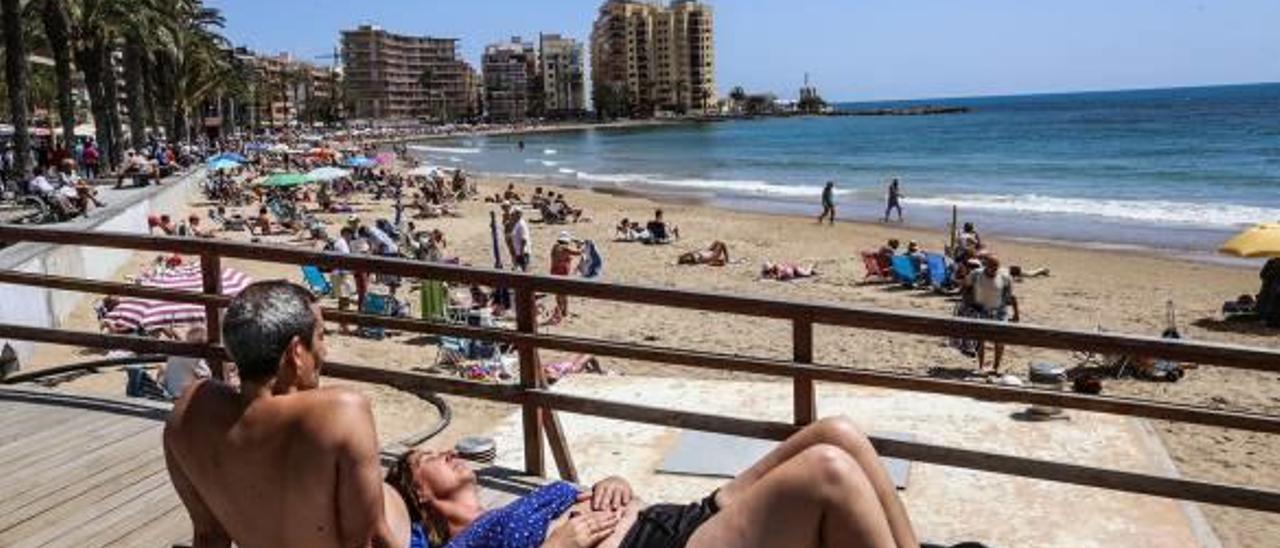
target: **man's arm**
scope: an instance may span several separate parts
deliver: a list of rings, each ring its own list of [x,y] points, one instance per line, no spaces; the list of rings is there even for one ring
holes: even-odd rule
[[[330,426],[339,437],[337,441],[337,501],[339,538],[343,546],[394,546],[385,521],[383,487],[373,415],[369,401],[360,394],[339,391],[334,397]]]
[[[209,509],[186,475],[180,464],[174,456],[170,447],[172,434],[170,430],[171,426],[166,425],[163,443],[167,469],[174,487],[187,510],[193,526],[193,548],[230,548],[232,540],[222,525]]]

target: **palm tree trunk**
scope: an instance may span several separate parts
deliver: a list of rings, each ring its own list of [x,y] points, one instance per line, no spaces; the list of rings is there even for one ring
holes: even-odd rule
[[[98,55],[101,61],[102,79],[102,90],[104,94],[104,106],[112,137],[115,145],[112,150],[113,166],[121,163],[123,159],[123,128],[119,110],[119,88],[110,48],[105,43],[97,44]]]
[[[30,145],[27,117],[27,59],[25,38],[23,32],[20,0],[0,0],[0,16],[4,33],[6,78],[9,90],[8,94],[11,119],[14,130],[14,169],[18,178],[25,178],[27,174]]]
[[[129,122],[131,141],[131,146],[135,149],[141,148],[145,141],[146,133],[146,126],[143,97],[144,93],[144,81],[145,77],[142,71],[142,54],[141,47],[135,41],[131,40],[126,43],[124,50],[124,74],[126,87],[125,92],[128,98]]]
[[[105,106],[106,101],[102,83],[103,76],[100,59],[93,47],[79,48],[75,52],[79,67],[83,73],[90,100],[90,110],[94,120],[97,145],[99,149],[103,172],[111,171],[115,163],[112,159],[115,145],[112,141],[109,119]]]
[[[72,95],[73,90],[69,28],[69,20],[62,0],[45,0],[42,12],[43,25],[54,59],[56,94],[58,113],[63,135],[64,142],[68,148],[73,148],[75,140],[74,128],[76,124],[74,103]]]

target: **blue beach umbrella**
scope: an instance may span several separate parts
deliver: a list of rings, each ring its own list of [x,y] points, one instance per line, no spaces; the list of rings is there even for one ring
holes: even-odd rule
[[[215,156],[209,159],[210,164],[211,163],[218,160],[230,160],[239,163],[247,163],[248,159],[239,153],[231,152],[227,152]]]
[[[239,168],[241,163],[226,158],[222,158],[211,161],[207,165],[208,169],[215,171],[221,171]]]
[[[364,168],[373,167],[378,164],[375,160],[362,156],[358,156],[346,159],[343,165],[356,168]]]

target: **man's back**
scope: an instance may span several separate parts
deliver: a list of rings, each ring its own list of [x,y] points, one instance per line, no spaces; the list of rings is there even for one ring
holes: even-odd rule
[[[239,394],[223,384],[202,382],[176,404],[165,431],[165,446],[176,487],[186,503],[193,493],[230,538],[242,547],[267,546],[340,546],[339,515],[340,482],[352,482],[356,479],[339,477],[345,448],[351,442],[355,428],[374,429],[366,402],[359,396],[336,391],[316,390],[254,400],[246,408]],[[197,523],[197,537],[202,533]]]

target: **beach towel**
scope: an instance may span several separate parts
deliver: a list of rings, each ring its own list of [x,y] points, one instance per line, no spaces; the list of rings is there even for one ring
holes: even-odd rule
[[[444,322],[448,320],[448,309],[449,295],[447,287],[443,281],[435,280],[420,280],[419,285],[421,315],[423,320],[439,322]]]
[[[582,258],[578,265],[578,272],[583,278],[592,279],[602,276],[604,265],[604,260],[593,240],[587,240],[584,244],[582,252]]]

